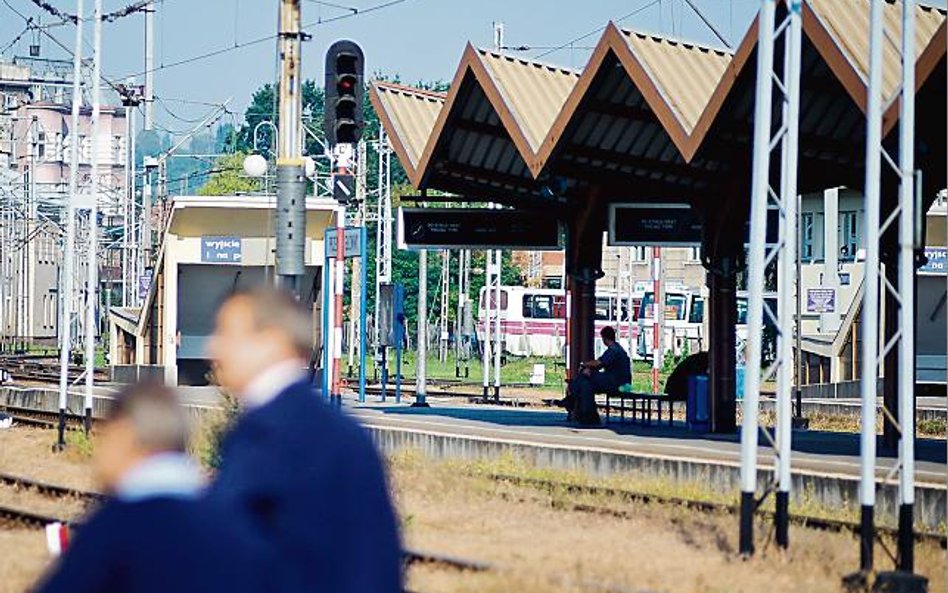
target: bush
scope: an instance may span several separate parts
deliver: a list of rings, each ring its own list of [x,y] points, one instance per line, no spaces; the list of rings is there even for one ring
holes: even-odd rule
[[[221,405],[219,409],[209,410],[199,417],[193,432],[190,453],[205,468],[211,470],[219,469],[222,460],[221,451],[221,443],[233,425],[240,411],[239,405],[235,397],[224,389],[218,387],[221,394]],[[211,384],[215,384],[214,378],[210,376]]]

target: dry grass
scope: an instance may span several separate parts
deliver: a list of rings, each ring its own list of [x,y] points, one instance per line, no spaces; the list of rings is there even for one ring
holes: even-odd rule
[[[56,431],[26,427],[16,427],[8,430],[0,430],[0,472],[10,473],[80,489],[95,489],[95,481],[88,463],[88,452],[84,447],[71,446],[61,453],[52,453],[52,447],[56,440]],[[81,438],[77,434],[68,437],[72,440]]]
[[[764,545],[756,557],[745,562],[736,555],[736,518],[702,514],[681,509],[596,499],[629,514],[622,518],[562,510],[558,495],[493,481],[479,474],[484,468],[461,463],[436,462],[405,453],[392,459],[391,471],[408,546],[494,563],[507,569],[501,576],[446,572],[429,566],[411,570],[409,581],[411,591],[449,593],[487,590],[532,592],[549,591],[594,590],[596,584],[629,590],[651,590],[688,593],[725,592],[840,591],[840,578],[859,564],[857,542],[850,536],[792,528],[790,552],[782,552]],[[917,547],[918,569],[932,578],[931,591],[944,590],[945,552],[934,546]],[[768,527],[760,524],[758,533],[765,533]]]
[[[0,593],[20,593],[28,590],[42,573],[49,561],[44,531],[38,530],[0,530]]]
[[[792,528],[791,550],[785,553],[763,544],[768,525],[758,525],[762,550],[753,560],[743,561],[736,554],[736,519],[731,516],[708,515],[677,508],[612,500],[602,495],[575,495],[494,481],[487,474],[501,473],[589,483],[584,475],[531,469],[510,459],[493,462],[438,462],[405,452],[390,459],[390,470],[406,543],[413,548],[488,562],[501,568],[497,573],[460,572],[432,566],[414,566],[409,575],[409,588],[420,593],[558,593],[593,592],[604,585],[620,590],[653,590],[671,593],[838,592],[841,576],[857,567],[857,542],[850,536]],[[93,488],[87,461],[76,453],[52,454],[49,448],[55,437],[53,431],[19,428],[0,433],[0,470],[79,488]],[[0,593],[19,593],[27,590],[49,562],[42,531],[0,531]],[[700,485],[665,484],[617,476],[600,484],[655,493],[701,497]],[[918,571],[932,578],[930,591],[945,591],[945,552],[927,544],[916,549]],[[54,510],[37,506],[36,492],[10,493],[29,508],[62,515],[82,511],[66,503]],[[622,510],[624,517],[592,514],[569,510],[569,503],[583,502]]]

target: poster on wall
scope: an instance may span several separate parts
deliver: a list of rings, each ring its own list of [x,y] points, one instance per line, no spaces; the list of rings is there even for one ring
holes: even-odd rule
[[[836,293],[835,288],[824,288],[808,288],[806,292],[806,309],[808,313],[835,313]]]

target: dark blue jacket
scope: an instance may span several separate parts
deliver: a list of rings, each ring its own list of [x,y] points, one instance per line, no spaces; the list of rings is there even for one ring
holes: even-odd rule
[[[263,540],[271,544],[278,559],[277,578],[284,592],[365,593],[401,593],[401,558],[396,523],[381,462],[371,439],[354,422],[323,403],[309,384],[302,381],[289,387],[270,402],[243,415],[223,444],[222,466],[208,493],[211,502],[227,511],[247,518]]]
[[[37,589],[38,593],[205,593],[213,591],[256,593],[269,590],[268,569],[274,564],[268,561],[269,551],[221,512],[193,499],[156,497],[134,502],[108,501],[79,527],[74,540],[58,563]]]

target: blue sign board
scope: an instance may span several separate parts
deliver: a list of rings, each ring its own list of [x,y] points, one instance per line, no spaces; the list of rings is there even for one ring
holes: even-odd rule
[[[222,236],[203,236],[201,239],[201,261],[204,263],[241,263],[242,259],[242,243],[240,237]]]
[[[361,253],[361,244],[360,246],[361,231],[361,227],[346,227],[344,235],[344,256],[347,258],[359,257]],[[335,258],[337,253],[336,232],[336,228],[327,228],[324,233],[325,239],[326,258]]]
[[[923,267],[919,268],[918,273],[932,275],[946,275],[948,272],[948,248],[944,247],[926,247],[924,251],[928,261]]]

